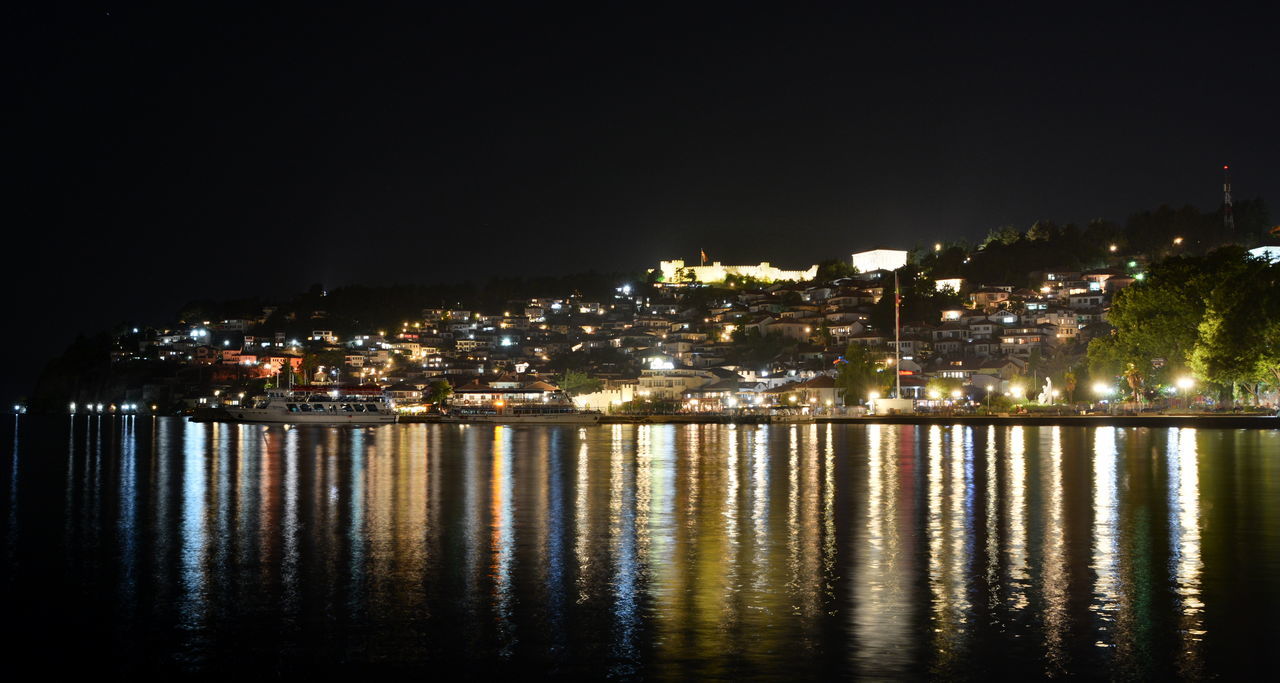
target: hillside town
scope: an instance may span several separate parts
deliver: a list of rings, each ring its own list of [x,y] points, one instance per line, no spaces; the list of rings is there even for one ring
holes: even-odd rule
[[[578,408],[609,413],[728,413],[751,410],[822,414],[988,409],[1017,410],[1019,405],[1097,407],[1126,393],[1119,383],[1084,384],[1082,368],[1089,340],[1112,334],[1107,315],[1116,294],[1142,280],[1147,261],[1119,255],[1110,266],[1087,270],[1053,269],[1029,272],[1025,282],[972,282],[960,277],[928,278],[925,269],[913,269],[912,297],[926,306],[895,306],[895,293],[904,291],[900,273],[918,258],[904,249],[881,248],[850,254],[844,268],[782,270],[768,263],[739,266],[666,260],[634,282],[619,282],[608,296],[592,298],[579,293],[508,300],[501,310],[429,307],[391,329],[334,329],[324,308],[281,314],[267,305],[254,317],[186,321],[173,329],[128,328],[113,338],[112,367],[146,364],[181,367],[183,372],[133,382],[112,396],[72,395],[90,408],[169,411],[235,404],[266,388],[312,383],[354,384],[381,387],[404,414],[429,414],[449,406],[536,403],[571,400]],[[865,365],[862,381],[850,380],[850,362]],[[1254,255],[1276,257],[1264,247]]]

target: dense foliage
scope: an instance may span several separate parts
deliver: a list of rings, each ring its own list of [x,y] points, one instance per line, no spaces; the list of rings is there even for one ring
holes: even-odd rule
[[[1108,317],[1115,329],[1113,335],[1093,340],[1088,349],[1090,374],[1097,378],[1119,378],[1137,397],[1161,386],[1172,386],[1178,377],[1194,374],[1200,382],[1218,386],[1228,397],[1234,387],[1255,396],[1260,385],[1280,385],[1280,273],[1280,266],[1249,258],[1240,247],[1221,248],[1206,255],[1165,259],[1151,268],[1144,281],[1118,293]]]

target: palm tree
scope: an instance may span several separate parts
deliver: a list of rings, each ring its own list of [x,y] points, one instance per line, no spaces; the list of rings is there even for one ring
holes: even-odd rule
[[[1077,385],[1077,375],[1072,371],[1068,371],[1064,373],[1064,387],[1067,394],[1069,403],[1074,404],[1074,391]]]

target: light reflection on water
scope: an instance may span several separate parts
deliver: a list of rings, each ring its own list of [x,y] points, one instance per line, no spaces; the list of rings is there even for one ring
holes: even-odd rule
[[[625,678],[1095,676],[1196,678],[1215,673],[1242,674],[1266,661],[1268,643],[1280,642],[1273,615],[1280,604],[1280,438],[1272,431],[873,425],[510,427],[404,425],[371,429],[281,428],[97,415],[45,422],[15,422],[5,477],[6,610],[28,634],[23,648],[94,647],[108,668],[163,672],[330,672],[330,667],[402,671],[468,658],[472,674],[572,675],[590,673]]]

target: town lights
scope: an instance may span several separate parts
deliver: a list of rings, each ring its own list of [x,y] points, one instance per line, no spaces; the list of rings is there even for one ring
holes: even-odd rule
[[[76,412],[76,403],[72,401],[69,405],[70,412],[73,414]]]
[[[928,397],[932,400],[937,400],[941,398],[941,394],[936,390],[930,390],[928,393]]]
[[[1024,392],[1024,388],[1019,385],[1015,385],[1010,388],[1010,393],[1015,399],[1019,399],[1023,396]]]
[[[1182,237],[1176,237],[1173,239],[1173,243],[1176,247],[1180,245],[1184,242]]]
[[[962,395],[961,389],[955,389],[951,391],[951,397],[954,399],[960,399]]]
[[[1110,246],[1109,244],[1109,250],[1111,253],[1115,253],[1119,247],[1115,244],[1111,244]]]
[[[1185,391],[1191,389],[1196,384],[1193,378],[1184,376],[1179,378],[1175,382],[1175,384],[1179,390]]]
[[[1112,387],[1104,383],[1100,382],[1093,385],[1093,391],[1100,396],[1109,396],[1113,391]]]

